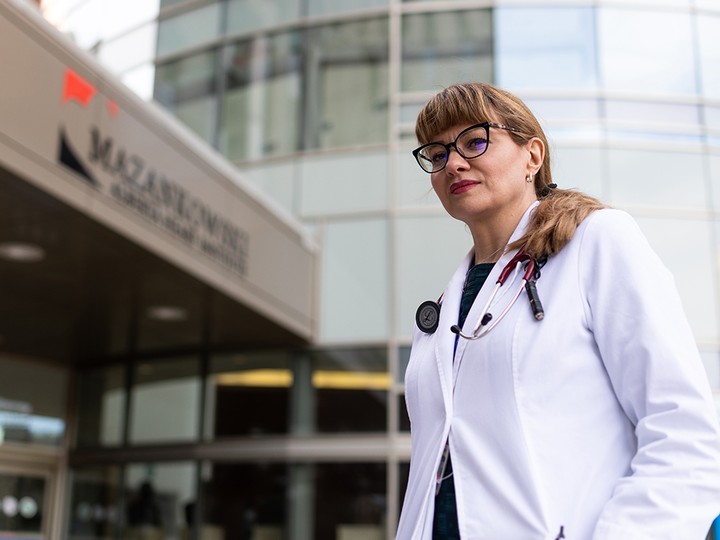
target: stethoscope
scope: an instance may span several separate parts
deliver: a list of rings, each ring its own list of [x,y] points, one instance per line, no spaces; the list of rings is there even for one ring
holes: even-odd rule
[[[536,282],[540,275],[540,270],[547,260],[546,255],[537,260],[530,256],[523,247],[513,256],[500,273],[491,294],[482,310],[482,315],[479,319],[471,334],[465,334],[458,325],[453,325],[450,330],[464,339],[475,340],[487,335],[505,316],[517,300],[523,289],[527,292],[531,309],[535,319],[539,321],[544,318],[544,310],[539,298],[536,286]],[[489,310],[500,289],[505,283],[518,264],[524,264],[524,271],[520,284],[514,293],[510,301],[496,318]],[[434,333],[438,326],[440,310],[441,298],[437,302],[429,301],[423,302],[419,307],[416,313],[416,322],[420,330],[426,333]]]

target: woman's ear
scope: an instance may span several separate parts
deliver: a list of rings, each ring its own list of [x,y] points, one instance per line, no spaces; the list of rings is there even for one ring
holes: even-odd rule
[[[534,137],[526,143],[526,148],[529,153],[529,158],[527,166],[530,173],[534,175],[539,170],[543,163],[545,154],[545,146],[541,139]]]

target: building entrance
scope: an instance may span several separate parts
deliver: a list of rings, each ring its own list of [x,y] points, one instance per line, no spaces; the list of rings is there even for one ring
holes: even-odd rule
[[[53,510],[53,499],[52,495],[56,482],[56,475],[49,469],[42,467],[17,467],[4,463],[0,467],[0,537],[4,540],[49,540],[54,537],[51,533]]]

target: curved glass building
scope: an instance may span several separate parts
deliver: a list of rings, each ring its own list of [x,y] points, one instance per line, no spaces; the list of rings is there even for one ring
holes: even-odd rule
[[[44,0],[43,15],[145,100],[159,104],[186,126],[196,144],[210,146],[240,170],[241,183],[267,196],[279,210],[298,218],[320,245],[314,304],[317,326],[310,346],[242,344],[220,350],[194,347],[99,358],[73,373],[77,391],[68,452],[69,469],[63,535],[70,540],[117,538],[148,525],[164,538],[368,540],[393,537],[406,480],[409,439],[402,382],[416,306],[438,296],[472,240],[462,224],[448,218],[409,151],[416,146],[413,123],[420,106],[442,86],[465,80],[490,81],[516,93],[532,107],[549,135],[557,185],[580,189],[632,214],[675,277],[713,388],[720,391],[720,5],[716,0],[472,0]],[[146,523],[130,511],[145,483],[153,487],[162,519]],[[279,252],[269,272],[292,275],[296,270],[292,259]]]

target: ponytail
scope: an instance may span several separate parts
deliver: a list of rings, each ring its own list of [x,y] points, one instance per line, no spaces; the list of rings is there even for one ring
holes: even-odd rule
[[[606,207],[603,203],[596,199],[577,191],[564,189],[550,189],[548,194],[541,198],[531,217],[526,234],[511,244],[509,249],[516,249],[524,245],[527,252],[536,259],[546,256],[550,257],[560,251],[572,238],[577,228],[582,221],[593,212]]]

